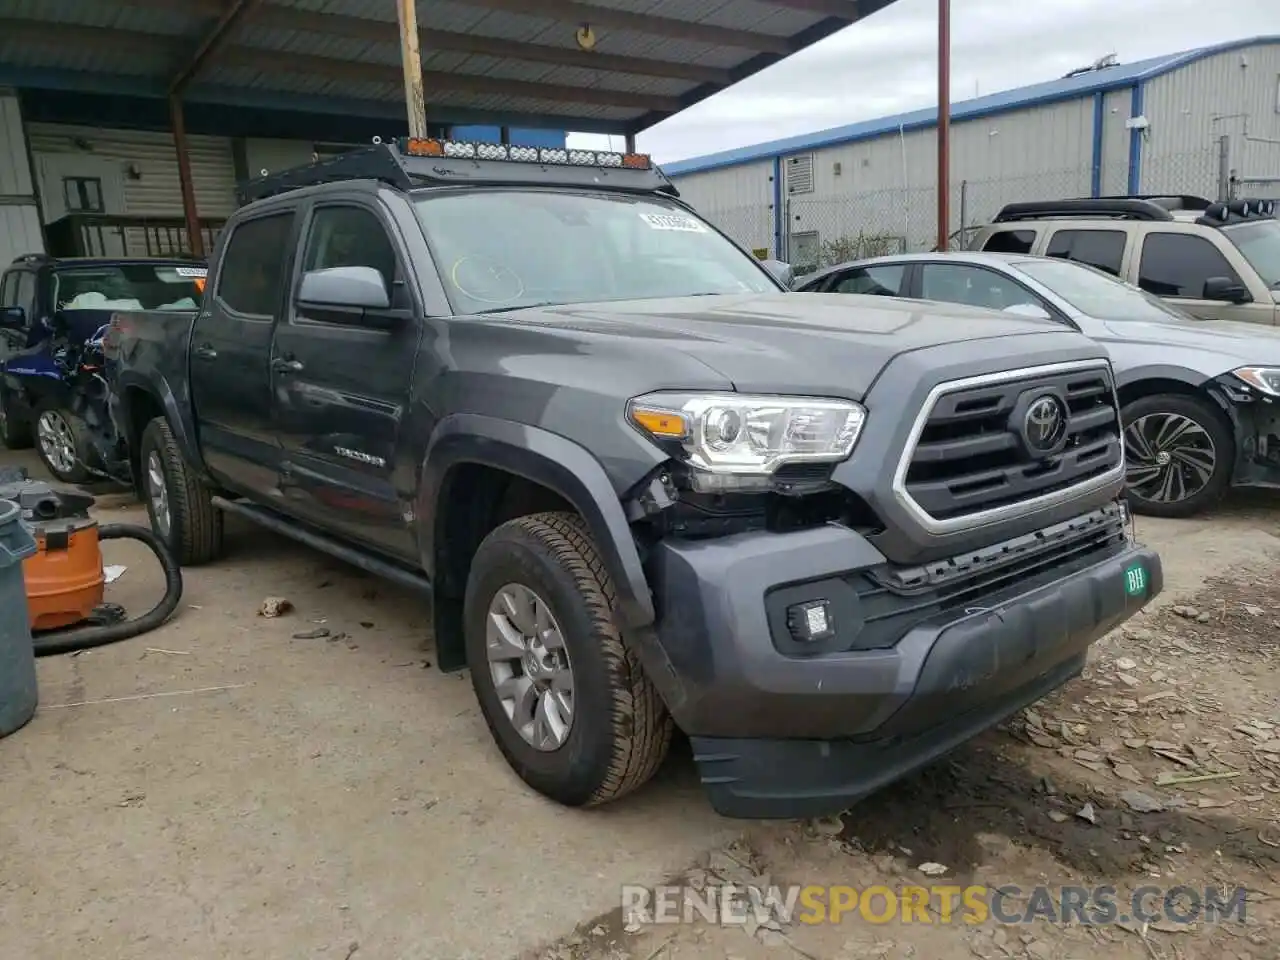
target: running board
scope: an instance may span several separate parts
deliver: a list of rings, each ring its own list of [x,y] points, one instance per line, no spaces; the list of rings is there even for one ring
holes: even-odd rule
[[[246,502],[216,496],[211,499],[213,505],[222,511],[242,516],[257,524],[350,564],[360,569],[409,589],[430,599],[432,594],[432,585],[425,576],[356,548],[329,536],[303,526],[266,508]]]

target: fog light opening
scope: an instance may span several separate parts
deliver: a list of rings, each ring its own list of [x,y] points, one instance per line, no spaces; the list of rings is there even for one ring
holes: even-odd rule
[[[792,605],[787,610],[787,626],[794,639],[801,643],[814,643],[830,639],[835,635],[834,625],[829,603],[825,598]]]

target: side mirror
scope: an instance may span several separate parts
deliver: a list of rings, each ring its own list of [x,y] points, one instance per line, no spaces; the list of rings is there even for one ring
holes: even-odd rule
[[[788,289],[790,289],[794,278],[794,272],[791,266],[784,262],[773,259],[769,259],[762,262],[764,267],[773,275],[776,280]]]
[[[1203,292],[1203,298],[1208,300],[1221,301],[1238,304],[1250,303],[1253,299],[1244,285],[1227,277],[1210,277],[1205,282]]]
[[[309,271],[303,275],[297,299],[298,306],[302,311],[332,322],[345,322],[359,325],[364,322],[366,311],[384,311],[390,309],[390,296],[382,274],[374,268],[365,266],[327,268]]]
[[[1039,305],[1023,303],[1021,304],[1014,304],[1004,308],[1002,312],[1033,319],[1051,320],[1052,318],[1049,312]]]
[[[26,325],[25,309],[20,306],[9,306],[0,308],[0,328],[18,330],[24,329]]]

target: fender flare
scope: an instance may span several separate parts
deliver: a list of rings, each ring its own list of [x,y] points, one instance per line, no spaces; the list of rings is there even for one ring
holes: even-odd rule
[[[1124,373],[1116,372],[1116,383],[1117,391],[1138,382],[1159,379],[1176,381],[1196,389],[1202,388],[1214,378],[1183,366],[1170,364],[1152,364],[1125,370]]]
[[[188,422],[182,413],[182,409],[167,382],[149,379],[125,370],[112,385],[112,392],[117,399],[118,411],[113,415],[117,428],[127,439],[131,455],[138,453],[141,436],[131,436],[129,429],[133,422],[129,407],[128,395],[134,391],[141,391],[159,404],[172,433],[186,463],[203,476],[207,474],[198,446],[188,428]]]
[[[470,462],[503,470],[550,488],[574,506],[585,520],[617,591],[619,611],[625,627],[638,629],[649,626],[656,620],[655,608],[636,545],[618,496],[599,462],[582,445],[543,429],[482,415],[458,414],[441,419],[432,433],[421,470],[416,515],[426,521],[419,523],[418,539],[424,568],[435,581],[436,527],[443,484],[452,466]]]

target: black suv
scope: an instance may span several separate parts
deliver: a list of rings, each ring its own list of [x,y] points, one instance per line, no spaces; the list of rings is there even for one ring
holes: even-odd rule
[[[767,268],[696,215],[645,156],[413,139],[367,149],[250,184],[211,261],[209,295],[190,326],[141,313],[120,315],[108,349],[117,418],[155,528],[190,565],[221,556],[223,512],[234,512],[430,596],[439,666],[467,668],[496,743],[524,781],[566,805],[607,802],[646,782],[664,758],[675,725],[688,734],[713,805],[728,816],[783,817],[831,812],[942,754],[1079,673],[1090,643],[1131,616],[1162,588],[1158,555],[1134,544],[1120,496],[1124,470],[1112,369],[1103,349],[1079,333],[1040,321],[958,306],[789,293]]]

